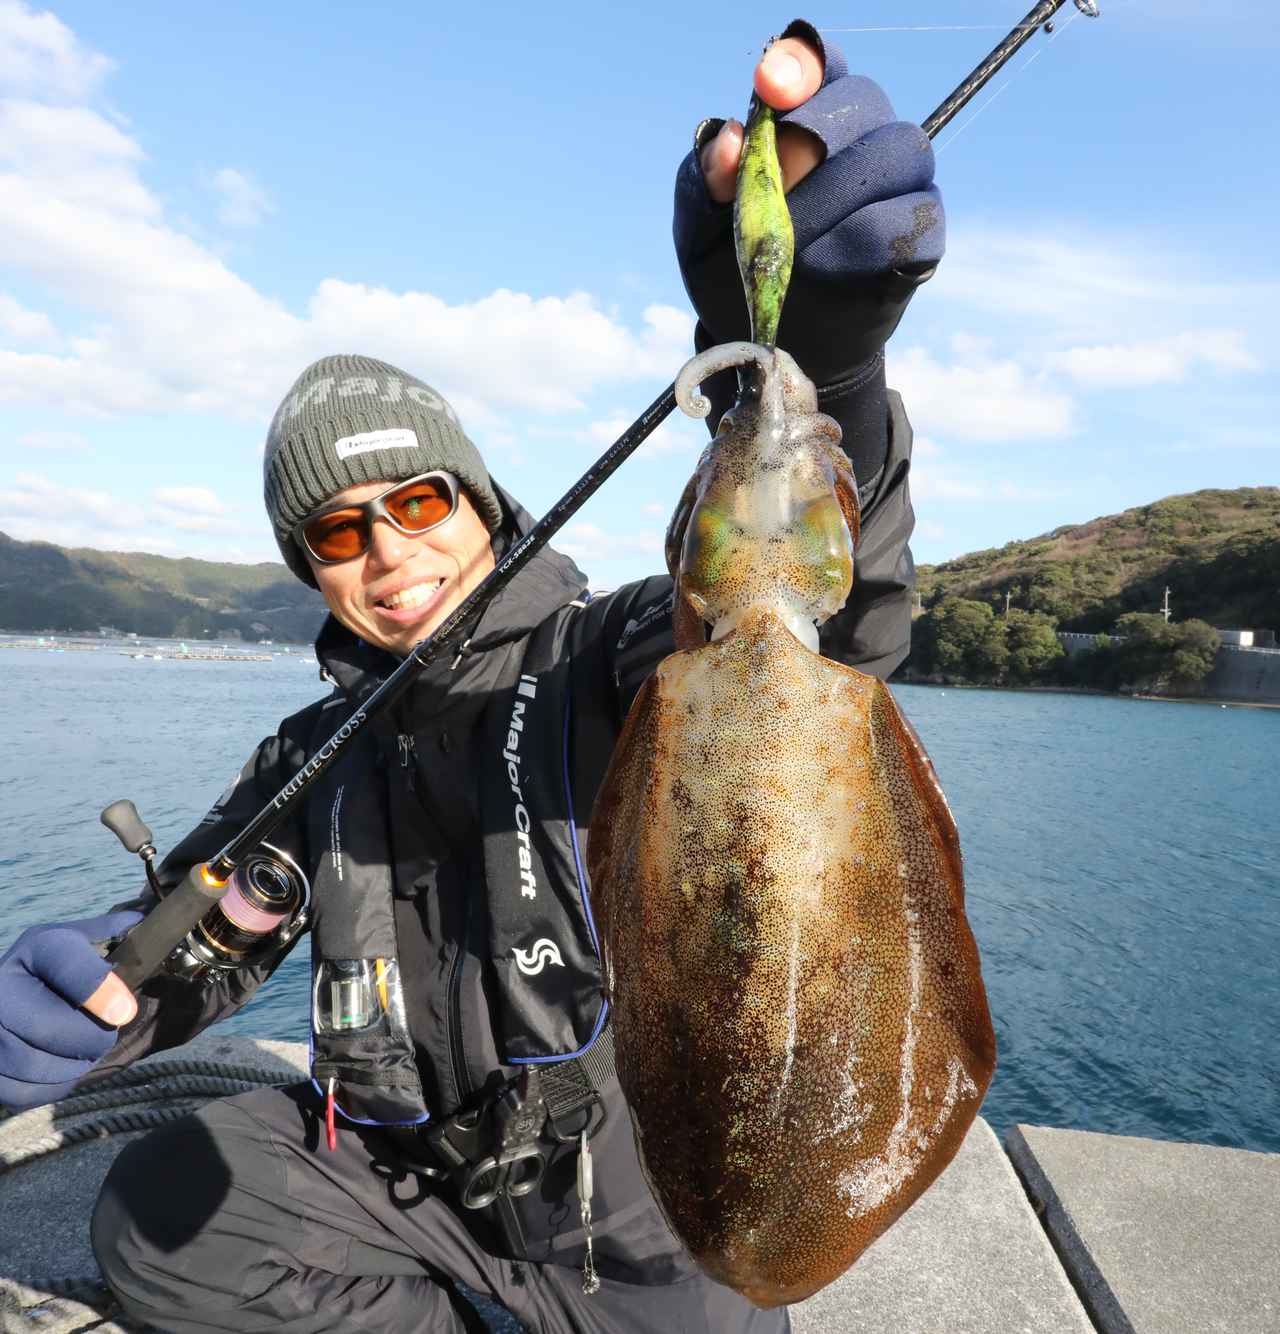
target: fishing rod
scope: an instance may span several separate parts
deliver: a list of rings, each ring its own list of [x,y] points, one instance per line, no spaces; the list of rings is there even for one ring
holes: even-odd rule
[[[1067,0],[1041,0],[1010,32],[922,124],[922,129],[932,140],[1034,35],[1042,27],[1052,33],[1052,19]],[[1097,0],[1074,0],[1076,9],[1086,17],[1097,18],[1100,12]]]
[[[151,834],[131,801],[117,801],[103,811],[101,819],[129,851],[143,859],[149,883],[160,902],[107,956],[114,971],[132,991],[164,966],[189,976],[238,968],[290,942],[306,925],[310,894],[305,875],[291,858],[265,841],[290,815],[300,797],[335,763],[371,718],[393,705],[435,660],[464,640],[486,607],[676,407],[674,382],[659,396],[525,536],[519,539],[486,577],[427,639],[423,640],[238,835],[209,861],[192,867],[182,882],[166,893],[154,869],[156,850]],[[1051,32],[1051,21],[1067,0],[1041,0],[921,125],[932,140],[1042,26]],[[1077,10],[1089,17],[1098,17],[1097,0],[1074,0]]]

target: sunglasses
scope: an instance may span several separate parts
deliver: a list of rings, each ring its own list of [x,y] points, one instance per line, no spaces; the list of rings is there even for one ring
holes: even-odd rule
[[[365,553],[371,544],[373,522],[383,518],[403,535],[418,536],[446,522],[457,510],[460,488],[458,480],[450,473],[437,471],[421,474],[394,486],[367,501],[357,504],[343,504],[317,511],[303,519],[293,530],[293,538],[320,564],[335,564],[353,559]]]

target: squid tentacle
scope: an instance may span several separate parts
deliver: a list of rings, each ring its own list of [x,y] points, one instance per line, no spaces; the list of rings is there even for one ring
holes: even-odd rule
[[[705,418],[711,410],[711,401],[698,391],[701,384],[719,372],[748,364],[756,364],[765,378],[776,365],[773,349],[745,341],[737,341],[712,347],[691,359],[680,371],[675,383],[675,397],[680,408],[690,417]]]

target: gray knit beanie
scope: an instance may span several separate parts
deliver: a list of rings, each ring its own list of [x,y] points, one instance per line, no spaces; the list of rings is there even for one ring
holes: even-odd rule
[[[492,533],[502,525],[502,510],[487,469],[447,401],[423,382],[386,363],[366,357],[341,355],[322,358],[303,371],[276,413],[268,432],[264,456],[264,496],[267,512],[285,562],[300,579],[314,587],[316,583],[308,562],[290,534],[300,521],[344,488],[370,482],[394,482],[437,469],[453,473],[466,489],[480,517]]]

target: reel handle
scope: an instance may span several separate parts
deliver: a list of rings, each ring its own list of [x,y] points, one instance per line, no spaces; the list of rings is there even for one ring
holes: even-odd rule
[[[154,843],[152,831],[143,822],[133,802],[124,798],[112,803],[100,813],[100,822],[115,834],[127,851],[136,854],[143,854],[145,849],[150,848],[154,854]]]

